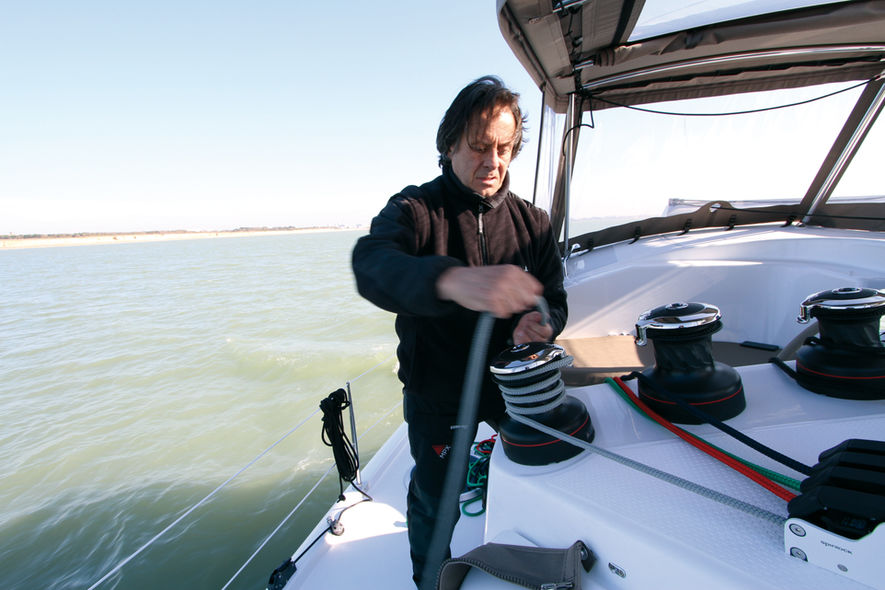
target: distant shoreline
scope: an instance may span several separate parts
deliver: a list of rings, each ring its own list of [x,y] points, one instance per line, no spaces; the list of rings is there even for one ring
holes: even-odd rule
[[[184,230],[112,233],[61,234],[53,235],[0,236],[0,251],[16,249],[58,247],[103,244],[114,244],[213,238],[244,237],[262,235],[277,235],[299,233],[312,233],[342,231],[355,231],[364,228],[356,227],[312,227],[310,228],[245,228],[233,230],[205,231],[188,231]]]

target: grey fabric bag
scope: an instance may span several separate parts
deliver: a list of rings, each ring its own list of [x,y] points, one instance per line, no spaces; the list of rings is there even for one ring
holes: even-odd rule
[[[581,590],[581,580],[580,567],[589,572],[596,560],[595,556],[583,542],[577,540],[571,547],[564,549],[556,549],[489,543],[476,548],[461,557],[448,559],[442,565],[439,573],[437,590],[458,590],[471,567],[477,568],[499,578],[524,587],[536,590]]]

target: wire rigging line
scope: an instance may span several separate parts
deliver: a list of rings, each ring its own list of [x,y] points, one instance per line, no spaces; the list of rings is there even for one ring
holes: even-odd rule
[[[311,418],[318,413],[320,409],[317,409],[274,443],[256,456],[252,460],[233,475],[181,515],[134,552],[124,559],[92,585],[88,590],[93,590],[118,571],[130,561],[149,547],[195,510],[207,502],[231,482],[258,461],[289,436],[300,428]]]
[[[595,100],[615,106],[637,111],[653,114],[672,116],[684,116],[705,117],[726,116],[750,114],[771,111],[798,106],[829,98],[836,95],[856,89],[876,81],[883,76],[879,75],[869,80],[819,96],[804,100],[791,103],[760,108],[737,111],[707,113],[677,112],[652,109],[625,104],[596,96],[590,96],[590,100]]]
[[[207,502],[239,476],[300,428],[321,410],[317,408],[294,427],[287,432],[271,445],[257,455],[243,467],[199,501],[188,509],[177,518],[135,551],[121,561],[87,589],[93,590],[119,571],[129,562],[147,549],[189,515]],[[352,380],[354,382],[389,361],[393,354],[385,359]]]
[[[234,574],[222,588],[221,590],[226,590],[230,585],[254,559],[266,545],[282,528],[297,511],[312,493],[317,489],[319,485],[329,474],[335,466],[334,462],[321,477],[317,483],[308,491],[302,499],[282,520],[276,527],[262,542],[252,554]],[[388,418],[396,409],[402,405],[401,399],[396,403],[358,438],[362,438],[370,432],[384,420]],[[317,542],[317,540],[331,528],[331,524],[323,533],[313,540],[310,544],[299,556],[291,561],[296,562]]]
[[[335,466],[333,463],[296,505],[277,526],[259,545],[253,553],[241,566],[220,590],[226,590],[240,574],[252,561],[265,546],[279,531],[285,524],[300,508],[308,498],[319,486],[332,471]]]
[[[394,351],[384,359],[375,365],[365,371],[353,379],[350,380],[350,383],[354,383],[366,375],[372,372],[388,362],[395,356],[395,351]]]

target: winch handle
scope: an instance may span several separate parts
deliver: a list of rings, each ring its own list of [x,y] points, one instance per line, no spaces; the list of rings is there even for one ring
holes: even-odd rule
[[[541,321],[541,325],[545,326],[549,324],[550,318],[549,307],[546,300],[543,296],[539,295],[536,302],[536,307],[542,316]]]

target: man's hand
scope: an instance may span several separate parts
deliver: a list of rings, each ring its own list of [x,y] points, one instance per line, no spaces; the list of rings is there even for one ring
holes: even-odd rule
[[[540,312],[534,311],[527,314],[521,318],[513,332],[513,340],[514,344],[522,344],[530,342],[548,342],[553,333],[552,327],[547,323],[542,325],[542,316]]]
[[[437,281],[436,290],[440,299],[453,301],[464,307],[475,311],[488,312],[498,318],[506,318],[534,307],[538,296],[543,293],[543,285],[534,277],[513,264],[475,267],[452,267],[443,272]],[[539,318],[534,323],[540,324]],[[531,334],[537,330],[532,328]]]

